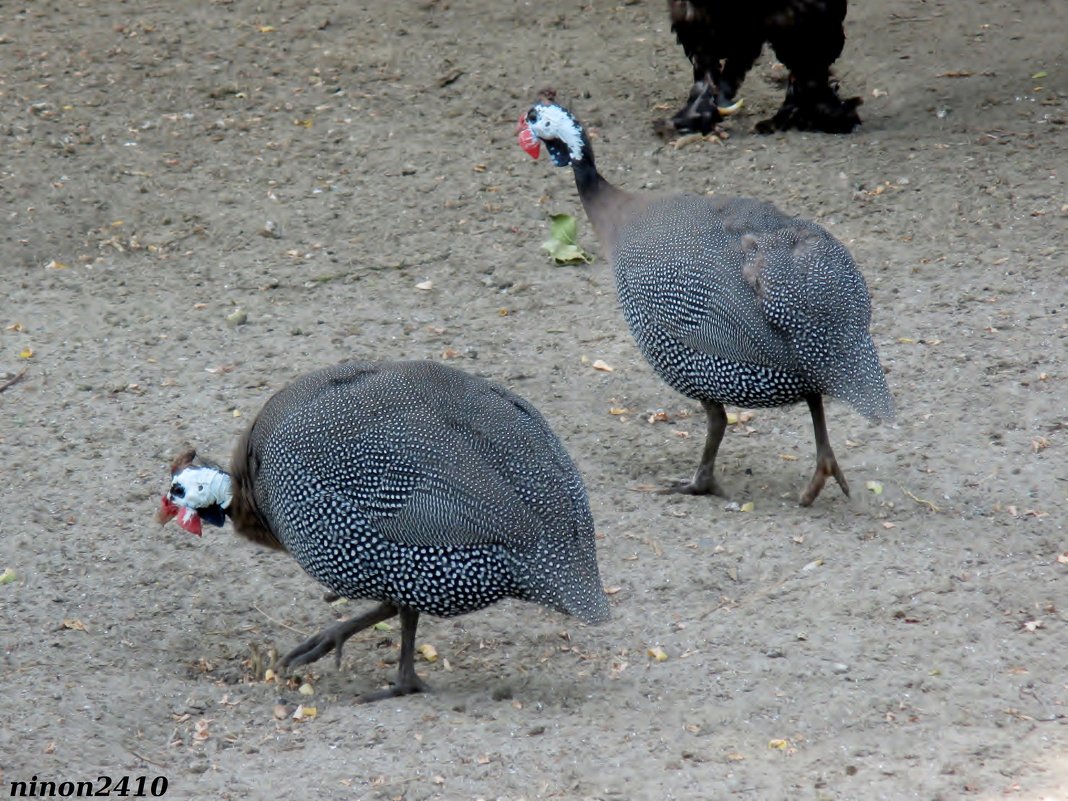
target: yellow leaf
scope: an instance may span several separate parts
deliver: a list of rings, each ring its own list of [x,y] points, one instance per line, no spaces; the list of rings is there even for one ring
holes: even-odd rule
[[[292,716],[293,719],[297,720],[310,719],[316,717],[317,713],[317,708],[312,706],[306,706],[301,703],[295,710]]]
[[[783,453],[779,454],[780,458],[784,461],[797,461],[798,457],[796,455]]]
[[[755,502],[750,501],[743,504],[739,507],[739,511],[744,512],[752,512],[755,508]]]
[[[46,268],[51,269],[68,269],[69,265],[57,261],[53,259],[46,266]]]
[[[302,118],[294,120],[294,123],[299,126],[310,129],[313,124],[313,118]]]
[[[883,492],[883,487],[882,483],[877,481],[872,480],[866,482],[865,487],[876,495],[881,495]]]
[[[6,326],[5,330],[18,333],[25,331],[24,326],[20,323],[16,321]]]
[[[270,25],[258,25],[257,30],[262,33],[269,33],[275,31],[275,27]]]
[[[32,358],[35,354],[34,349],[27,347],[18,353],[18,357],[21,359],[28,359]]]
[[[438,654],[434,646],[428,643],[424,643],[417,648],[419,652],[427,662],[433,662],[437,660]]]
[[[668,661],[669,656],[659,645],[654,647],[650,647],[647,651],[648,656],[658,662]]]
[[[234,409],[232,412],[232,417],[237,418],[241,416],[241,411],[238,409]]]
[[[784,750],[789,747],[789,741],[786,739],[771,739],[768,744],[769,749],[773,749]]]
[[[268,668],[265,672],[264,677],[264,681],[268,682],[272,681],[276,679],[276,675],[273,669]]]
[[[612,415],[616,416],[623,415],[629,412],[627,408],[621,407],[610,407],[609,412]]]
[[[728,412],[726,416],[728,425],[736,425],[739,421],[739,414],[732,412]]]

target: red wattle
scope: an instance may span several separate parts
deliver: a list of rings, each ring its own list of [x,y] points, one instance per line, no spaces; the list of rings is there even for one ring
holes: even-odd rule
[[[533,158],[538,159],[540,152],[541,142],[533,133],[530,129],[526,119],[525,113],[520,116],[517,128],[518,139],[520,147]]]

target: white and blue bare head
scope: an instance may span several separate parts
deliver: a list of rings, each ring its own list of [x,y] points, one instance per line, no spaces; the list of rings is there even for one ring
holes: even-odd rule
[[[545,143],[546,148],[555,165],[563,167],[582,162],[593,164],[592,150],[583,127],[568,110],[554,102],[555,91],[545,90],[541,95],[541,99],[520,117],[518,132],[520,146],[535,159],[539,156],[541,143]]]
[[[232,483],[229,474],[214,466],[194,464],[195,452],[189,451],[178,457],[172,465],[171,484],[162,499],[159,520],[164,523],[172,517],[176,518],[179,525],[184,529],[199,536],[201,532],[201,520],[222,527],[232,499]]]

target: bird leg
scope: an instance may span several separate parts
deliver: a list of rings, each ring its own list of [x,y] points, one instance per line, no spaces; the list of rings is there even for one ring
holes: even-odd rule
[[[336,665],[340,669],[342,648],[345,641],[358,632],[398,614],[398,607],[389,603],[382,603],[377,607],[362,615],[338,623],[305,640],[285,656],[280,663],[282,667],[299,666],[316,661],[334,649]]]
[[[357,699],[361,703],[367,703],[389,698],[429,691],[429,686],[418,677],[414,664],[415,641],[419,612],[409,607],[398,607],[402,627],[401,638],[401,650],[398,671],[398,680],[393,686],[362,695]]]
[[[838,464],[829,439],[826,425],[822,395],[814,394],[805,397],[811,414],[816,444],[816,467],[811,480],[800,497],[800,505],[807,507],[812,504],[823,488],[828,478],[833,476],[846,496],[850,495],[848,483]]]
[[[706,440],[700,464],[692,480],[661,490],[662,494],[681,494],[700,495],[709,494],[726,497],[725,492],[714,477],[714,468],[716,456],[727,426],[727,416],[722,403],[701,401],[707,416],[708,424]]]

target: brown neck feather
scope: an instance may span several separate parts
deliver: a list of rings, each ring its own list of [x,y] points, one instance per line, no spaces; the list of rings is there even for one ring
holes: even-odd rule
[[[238,441],[233,454],[231,466],[232,498],[230,506],[227,512],[237,533],[256,543],[275,549],[284,550],[284,547],[270,528],[265,518],[261,513],[255,500],[254,483],[254,475],[258,467],[257,457],[252,453],[249,442],[251,431],[251,427]]]

